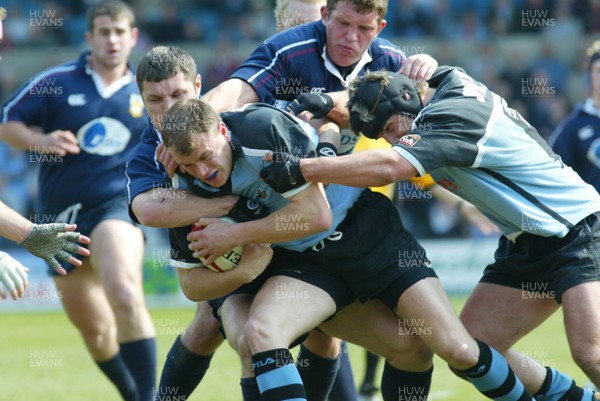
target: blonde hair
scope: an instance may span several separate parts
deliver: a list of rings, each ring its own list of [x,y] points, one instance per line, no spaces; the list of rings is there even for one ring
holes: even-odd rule
[[[5,8],[1,7],[0,8],[0,20],[4,20],[6,17],[7,13]]]

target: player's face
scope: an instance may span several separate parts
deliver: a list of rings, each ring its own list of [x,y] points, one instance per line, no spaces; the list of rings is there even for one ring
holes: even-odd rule
[[[590,72],[590,77],[592,89],[592,95],[595,97],[600,97],[600,59],[594,62],[591,67]]]
[[[163,117],[168,109],[176,102],[183,99],[194,99],[198,98],[201,88],[201,78],[198,74],[194,83],[185,78],[183,74],[180,72],[169,78],[159,82],[152,82],[144,81],[141,94],[144,104],[154,126],[160,130]]]
[[[86,39],[91,49],[93,61],[96,63],[94,67],[98,66],[100,68],[109,70],[124,66],[127,62],[132,50],[136,43],[138,34],[137,28],[131,28],[129,19],[125,17],[118,17],[114,19],[107,15],[102,15],[95,18],[92,32],[86,32]]]
[[[383,127],[382,132],[382,136],[388,143],[392,145],[399,139],[410,132],[412,124],[414,118],[411,117],[404,114],[396,115],[389,118]]]
[[[316,21],[321,19],[321,8],[325,6],[325,1],[314,3],[310,3],[300,0],[292,0],[288,5],[286,9],[278,12],[277,19],[278,22],[277,27],[280,32],[290,28],[309,22]]]
[[[373,40],[381,31],[385,26],[385,20],[378,24],[378,14],[374,11],[368,13],[360,12],[353,7],[349,2],[343,1],[337,4],[337,7],[329,16],[325,8],[322,9],[322,16],[323,22],[326,26],[327,44],[327,53],[330,59],[337,65],[343,67],[349,66],[357,62]]]
[[[194,135],[197,147],[195,151],[187,157],[176,153],[169,149],[181,169],[211,186],[217,188],[221,187],[225,185],[231,173],[233,160],[233,155],[231,147],[229,144],[229,136],[228,131],[224,124],[220,123],[216,133],[207,134],[205,133]]]

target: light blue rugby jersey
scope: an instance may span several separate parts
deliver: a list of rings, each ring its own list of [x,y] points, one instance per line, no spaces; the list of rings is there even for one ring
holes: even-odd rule
[[[241,195],[267,206],[272,213],[288,204],[287,198],[306,188],[307,185],[283,194],[276,192],[265,183],[260,176],[260,171],[271,162],[262,161],[264,156],[268,151],[285,151],[300,156],[315,156],[315,149],[318,139],[316,132],[310,125],[279,109],[263,104],[252,104],[243,108],[229,112],[221,113],[221,117],[231,134],[234,153],[234,166],[230,177],[231,193]],[[332,213],[332,224],[328,230],[310,235],[297,240],[279,243],[272,245],[295,251],[304,251],[329,236],[345,218],[347,213],[364,189],[331,184],[326,186],[325,191]],[[280,222],[282,230],[294,224],[293,217],[288,220]]]
[[[553,236],[564,237],[571,227],[590,214],[600,210],[600,195],[553,152],[533,127],[526,122],[516,111],[508,107],[504,99],[492,92],[458,68],[444,66],[439,68],[429,82],[431,87],[437,87],[437,92],[415,120],[410,133],[397,141],[392,148],[413,164],[421,176],[430,173],[437,183],[475,205],[509,237],[524,232],[546,237]]]

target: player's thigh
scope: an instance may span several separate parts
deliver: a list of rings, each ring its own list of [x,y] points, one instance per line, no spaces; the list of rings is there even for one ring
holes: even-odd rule
[[[600,358],[600,337],[597,330],[600,326],[600,281],[590,281],[571,288],[563,293],[562,299],[565,326],[572,354],[578,359],[585,358],[584,354],[591,358]]]
[[[337,313],[334,318],[319,325],[320,329],[333,336],[363,347],[374,353],[383,356],[395,366],[409,370],[425,370],[431,367],[432,352],[426,344],[418,336],[403,330],[402,321],[381,301],[374,299],[363,303],[355,302],[347,306]]]
[[[52,276],[65,311],[73,324],[78,328],[86,343],[93,344],[101,348],[109,348],[114,347],[115,353],[117,348],[115,318],[99,278],[86,259],[81,266],[73,270],[66,276]]]
[[[514,343],[537,327],[559,308],[554,300],[544,299],[534,299],[519,289],[490,283],[478,283],[468,298],[460,314],[460,318],[466,328],[472,336],[485,342],[502,352],[510,348]]]
[[[90,257],[92,264],[108,288],[117,288],[125,282],[140,284],[142,277],[142,264],[144,248],[144,243],[142,231],[130,222],[116,219],[108,219],[100,222],[91,232]]]
[[[221,324],[213,315],[212,308],[206,301],[198,303],[196,313],[192,322],[181,335],[181,340],[186,347],[191,351],[199,355],[204,355],[209,354],[215,351],[224,340],[219,329]]]
[[[268,279],[258,292],[253,301],[247,326],[246,335],[250,337],[248,341],[258,340],[266,345],[271,340],[275,340],[280,347],[286,348],[297,338],[311,330],[323,321],[334,314],[336,310],[336,304],[332,297],[324,290],[317,286],[289,276],[279,275]]]

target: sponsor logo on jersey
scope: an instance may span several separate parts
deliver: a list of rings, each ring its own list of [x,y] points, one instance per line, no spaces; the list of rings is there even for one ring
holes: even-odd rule
[[[594,133],[592,126],[588,125],[579,129],[577,133],[579,139],[583,141],[584,141],[593,137]]]
[[[129,104],[129,111],[130,115],[134,118],[138,118],[142,117],[144,109],[144,106],[143,101],[141,95],[137,94],[132,94],[130,95]]]
[[[122,152],[127,146],[131,138],[131,133],[127,127],[121,122],[113,118],[107,117],[100,117],[89,122],[80,128],[77,135],[81,149],[89,153],[104,156],[110,156]]]
[[[409,135],[405,135],[399,139],[396,143],[397,144],[406,145],[404,146],[413,147],[421,138],[421,136],[417,134],[407,134]]]
[[[71,94],[70,96],[69,94],[67,101],[70,106],[82,106],[86,104],[86,99],[85,94]]]

